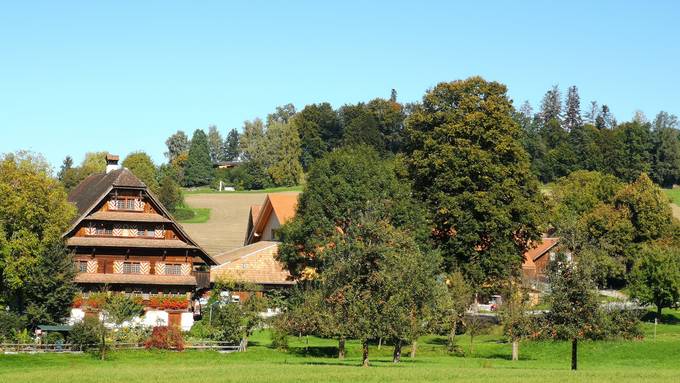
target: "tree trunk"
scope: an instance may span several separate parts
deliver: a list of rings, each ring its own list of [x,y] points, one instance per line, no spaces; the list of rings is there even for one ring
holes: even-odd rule
[[[519,342],[517,339],[513,339],[512,346],[512,359],[513,361],[517,361],[518,360],[519,352]]]
[[[662,321],[662,306],[661,306],[657,304],[657,309],[656,316],[657,318],[659,323],[663,322]]]
[[[393,359],[393,363],[399,363],[401,359],[401,340],[399,339],[395,341],[394,348]]]
[[[571,365],[571,370],[577,370],[577,353],[578,345],[578,341],[576,338],[572,340],[572,346]]]
[[[243,351],[247,351],[248,343],[248,337],[246,334],[242,340],[243,347]]]
[[[470,345],[469,349],[470,355],[472,355],[474,351],[473,342],[473,337],[474,339],[473,335],[470,335]]]
[[[364,340],[362,343],[362,366],[364,367],[368,367],[369,365],[369,361],[368,357],[369,351],[369,347],[368,340]]]
[[[456,333],[457,325],[457,321],[454,321],[451,327],[451,331],[449,335],[448,344],[448,351],[453,353],[454,349],[454,344]]]
[[[382,342],[382,337],[379,337],[378,348],[378,350],[381,350]]]
[[[343,337],[341,337],[338,342],[338,359],[343,360],[345,359],[345,338]]]
[[[414,340],[412,343],[410,355],[411,358],[415,358],[417,349],[417,340]]]

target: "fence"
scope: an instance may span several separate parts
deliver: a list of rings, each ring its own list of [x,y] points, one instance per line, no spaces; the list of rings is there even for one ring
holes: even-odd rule
[[[67,353],[82,353],[81,345],[77,345],[68,343],[60,344],[42,344],[32,343],[28,344],[22,343],[0,343],[0,353],[9,354]],[[245,350],[243,341],[236,345],[231,342],[211,341],[193,341],[184,345],[184,350],[212,350],[224,353],[237,352],[241,352]],[[117,343],[107,343],[108,348],[114,350],[137,350],[146,348],[142,344],[134,343]],[[94,349],[100,345],[89,345]]]

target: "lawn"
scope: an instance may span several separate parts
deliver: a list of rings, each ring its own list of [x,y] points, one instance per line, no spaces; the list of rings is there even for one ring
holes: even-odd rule
[[[177,220],[182,223],[204,223],[208,221],[210,217],[211,209],[209,208],[194,208],[186,206],[179,208],[186,211],[191,215],[189,218],[182,218],[183,215],[177,214]]]
[[[570,344],[563,342],[523,342],[520,349],[520,361],[510,361],[510,345],[502,341],[498,333],[477,337],[475,341],[475,353],[464,357],[447,355],[444,349],[444,339],[439,337],[425,337],[420,340],[417,358],[408,358],[408,347],[403,350],[403,364],[393,365],[390,361],[391,347],[371,347],[371,368],[359,367],[360,348],[357,342],[348,342],[348,357],[344,362],[333,358],[336,344],[333,340],[310,338],[308,346],[303,338],[291,337],[289,352],[276,351],[270,348],[268,332],[254,334],[252,345],[246,353],[228,354],[195,351],[178,353],[174,352],[130,351],[113,353],[108,360],[102,362],[89,355],[14,355],[0,356],[0,382],[22,383],[27,382],[166,382],[175,381],[204,383],[219,382],[286,382],[309,381],[340,382],[414,382],[418,381],[441,382],[459,380],[470,382],[563,382],[633,382],[676,381],[680,373],[680,325],[659,325],[656,340],[652,339],[653,324],[645,324],[646,339],[638,341],[581,342],[578,372],[569,371]],[[464,351],[468,352],[469,338],[463,335],[457,340]]]
[[[663,189],[664,192],[668,197],[671,201],[673,203],[677,205],[680,205],[680,188],[676,188],[678,189]]]

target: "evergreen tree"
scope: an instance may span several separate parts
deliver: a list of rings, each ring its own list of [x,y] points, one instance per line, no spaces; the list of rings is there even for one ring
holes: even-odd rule
[[[344,127],[343,134],[342,143],[347,146],[360,145],[365,145],[373,147],[377,152],[381,153],[385,151],[385,146],[381,132],[379,131],[377,122],[363,102],[356,105],[346,105],[341,108],[339,112]]]
[[[618,142],[617,153],[612,153],[617,166],[614,170],[614,174],[625,181],[630,182],[638,178],[641,173],[647,173],[651,170],[652,160],[651,154],[653,147],[652,137],[649,124],[642,124],[635,122],[628,122],[615,127],[614,132]]]
[[[595,124],[597,128],[602,129],[613,129],[617,125],[616,120],[609,109],[608,105],[602,105],[601,109],[597,116],[595,120]]]
[[[520,128],[512,119],[512,106],[503,84],[488,82],[478,76],[469,79],[439,84],[425,95],[422,104],[407,118],[407,132],[409,136],[410,168],[417,196],[427,203],[434,215],[432,235],[439,245],[450,270],[460,265],[475,284],[480,285],[485,281],[494,282],[520,272],[522,257],[530,241],[539,238],[543,200],[536,178],[531,174],[529,160],[519,141],[521,134]]]
[[[670,188],[680,180],[680,132],[674,128],[666,127],[657,127],[653,132],[653,153],[651,175],[652,179],[658,184],[666,188]]]
[[[599,107],[597,102],[595,101],[591,101],[590,104],[588,111],[586,111],[585,116],[585,122],[591,125],[596,125],[596,120],[599,113]]]
[[[292,124],[279,122],[272,123],[267,130],[266,136],[268,143],[269,156],[272,160],[268,170],[275,186],[294,186],[299,184],[303,173],[300,161],[300,138],[295,128]]]
[[[244,124],[243,133],[239,139],[240,148],[244,158],[246,161],[262,159],[262,156],[266,156],[266,144],[265,127],[261,119],[257,118],[252,121],[245,121]]]
[[[386,150],[393,153],[398,153],[403,149],[404,139],[404,122],[406,115],[404,106],[396,102],[396,93],[395,100],[386,100],[379,98],[372,100],[366,105],[376,122],[379,131],[381,136],[380,138],[384,143],[384,148],[379,149],[380,152]]]
[[[231,129],[226,138],[224,146],[225,152],[224,156],[227,161],[236,161],[239,159],[240,155],[239,132],[235,129]]]
[[[570,131],[582,125],[582,120],[580,108],[580,99],[578,94],[578,90],[576,86],[569,87],[565,107],[566,111],[564,121],[564,126],[567,131]]]
[[[545,125],[550,121],[553,120],[557,121],[558,125],[561,125],[562,113],[561,105],[562,101],[561,98],[561,94],[557,85],[554,85],[551,89],[547,91],[542,100],[540,114],[542,123]]]
[[[223,139],[216,126],[212,125],[209,128],[208,137],[207,135],[210,157],[213,164],[224,161],[225,160],[224,155]]]
[[[60,170],[57,176],[58,179],[63,182],[66,174],[73,169],[73,160],[71,156],[66,156],[60,168]]]
[[[173,162],[178,156],[184,153],[187,153],[189,149],[190,143],[186,134],[182,131],[178,131],[171,136],[165,141],[168,150],[165,154],[169,162]]]
[[[213,170],[208,141],[205,132],[198,128],[193,134],[186,164],[184,178],[185,186],[192,187],[209,185],[213,176]]]

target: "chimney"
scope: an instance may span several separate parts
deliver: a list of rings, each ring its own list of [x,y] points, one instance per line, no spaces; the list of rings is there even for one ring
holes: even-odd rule
[[[120,169],[120,165],[118,165],[119,157],[118,155],[107,154],[106,157],[107,166],[106,167],[106,172],[107,174],[112,171],[115,170]]]

